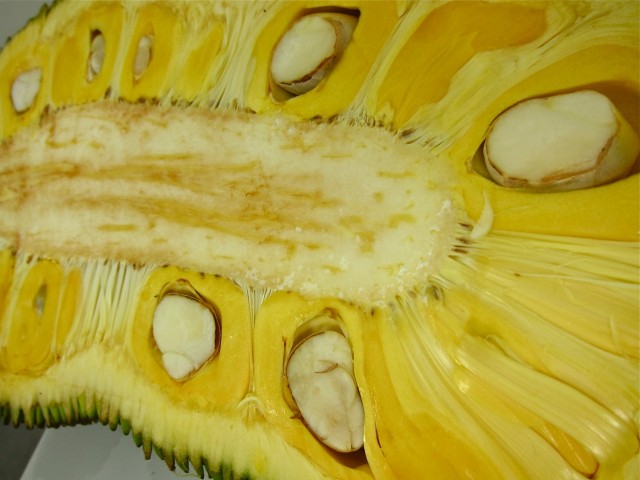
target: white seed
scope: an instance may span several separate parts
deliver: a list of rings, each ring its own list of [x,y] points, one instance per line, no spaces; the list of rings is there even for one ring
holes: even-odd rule
[[[40,90],[42,78],[42,70],[39,68],[34,68],[21,73],[14,81],[11,88],[11,98],[14,110],[18,113],[21,113],[26,111],[32,107]]]
[[[106,46],[104,37],[101,32],[94,36],[91,42],[89,59],[87,69],[87,81],[90,82],[101,72],[105,56],[105,50]]]
[[[274,51],[271,64],[271,76],[273,81],[282,88],[297,95],[305,93],[316,87],[327,74],[350,41],[358,19],[352,15],[333,13],[319,13],[305,16],[298,20],[284,35],[279,42]]]
[[[133,70],[134,78],[139,79],[148,67],[152,56],[153,40],[153,36],[149,35],[145,35],[140,38],[138,44],[136,54],[134,61]]]
[[[197,300],[180,295],[171,294],[165,296],[158,304],[154,313],[153,324],[153,337],[161,353],[164,367],[168,374],[175,380],[183,380],[192,372],[200,368],[213,354],[215,350],[216,324],[212,311]]]
[[[640,147],[638,137],[607,97],[594,91],[580,91],[550,97],[525,101],[506,111],[495,122],[484,146],[485,162],[490,175],[498,184],[508,187],[547,191],[563,191],[592,187],[613,181],[627,175],[636,160]]]
[[[364,412],[362,403],[354,377],[352,354],[349,343],[343,335],[334,331],[326,331],[314,335],[305,340],[294,349],[288,362],[286,374],[293,398],[306,424],[313,434],[327,446],[339,452],[348,452],[357,450],[362,447],[364,440]]]
[[[44,312],[47,295],[47,287],[46,283],[42,284],[35,296],[33,302],[33,307],[38,317],[42,317]]]

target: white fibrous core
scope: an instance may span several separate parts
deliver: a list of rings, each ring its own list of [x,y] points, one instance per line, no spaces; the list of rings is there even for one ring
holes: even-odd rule
[[[420,146],[405,145],[389,132],[378,128],[297,122],[283,117],[230,112],[219,112],[101,102],[68,108],[44,119],[36,129],[16,136],[3,146],[0,182],[6,182],[4,202],[0,203],[0,236],[20,239],[22,248],[61,255],[114,257],[148,265],[170,264],[216,274],[268,290],[294,290],[308,296],[331,296],[365,302],[389,298],[423,284],[437,269],[452,247],[462,215],[450,158],[429,156]],[[18,180],[16,172],[38,171],[45,165],[49,176],[21,174]]]

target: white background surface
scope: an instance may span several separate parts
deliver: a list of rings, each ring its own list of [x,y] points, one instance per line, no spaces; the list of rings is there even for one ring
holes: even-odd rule
[[[28,20],[37,14],[41,7],[45,2],[38,0],[0,0],[0,47],[5,45],[7,37],[12,36],[26,24]],[[52,3],[49,1],[45,3]]]
[[[0,480],[94,480],[142,480],[146,479],[167,480],[174,480],[178,478],[194,478],[195,474],[188,475],[181,472],[170,472],[165,463],[154,454],[149,462],[145,460],[142,449],[136,447],[130,435],[124,436],[120,430],[114,432],[104,425],[98,425],[67,427],[47,430],[40,438],[41,431],[0,425]],[[39,0],[0,0],[0,47],[4,46],[7,38],[14,35],[26,24],[28,20],[37,14],[44,2]],[[38,441],[39,436],[40,440],[24,471],[24,463],[29,457],[32,448]]]
[[[112,431],[106,426],[95,424],[69,427],[47,430],[41,439],[23,475],[21,480],[142,480],[146,479],[163,480],[175,480],[179,478],[199,478],[195,473],[187,474],[181,471],[171,472],[163,461],[158,458],[154,453],[149,461],[145,460],[142,448],[137,448],[130,435],[124,436],[120,430]]]

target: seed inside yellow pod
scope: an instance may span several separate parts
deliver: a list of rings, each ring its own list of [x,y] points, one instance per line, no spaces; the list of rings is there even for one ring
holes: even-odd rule
[[[153,36],[149,35],[144,35],[139,39],[133,67],[134,78],[137,80],[142,76],[148,67],[152,57],[153,40]]]
[[[11,88],[11,99],[15,113],[23,113],[33,106],[34,103],[41,86],[42,76],[42,70],[39,68],[34,68],[21,73],[14,81]]]
[[[102,33],[98,31],[92,32],[92,34],[89,59],[87,67],[87,81],[91,82],[101,71],[104,62],[106,45],[104,37]]]
[[[298,20],[284,35],[279,42],[274,51],[271,64],[271,76],[273,81],[282,88],[296,95],[302,94],[314,89],[329,72],[350,41],[357,22],[357,17],[352,15],[337,13],[318,13],[307,15]]]
[[[598,92],[586,90],[551,97],[528,100],[509,109],[496,120],[485,143],[484,150],[485,162],[491,178],[500,185],[512,188],[522,188],[538,191],[562,191],[593,187],[614,181],[627,175],[635,162],[640,148],[638,137],[608,98]]]
[[[307,338],[294,348],[287,364],[286,373],[292,396],[306,424],[316,437],[329,447],[340,452],[350,452],[362,448],[364,440],[364,412],[362,402],[354,376],[351,346],[345,336],[334,330],[318,332]]]
[[[213,355],[215,350],[216,324],[214,316],[210,309],[196,300],[179,294],[167,294],[158,304],[155,311],[153,321],[153,337],[162,355],[162,362],[167,373],[175,380],[183,380],[190,374],[198,369]]]

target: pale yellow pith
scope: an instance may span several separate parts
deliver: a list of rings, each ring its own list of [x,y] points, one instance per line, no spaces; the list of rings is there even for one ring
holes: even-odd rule
[[[420,149],[404,145],[384,130],[364,127],[355,129],[339,125],[311,126],[284,118],[194,109],[166,109],[123,104],[101,103],[67,109],[47,118],[39,128],[15,137],[0,148],[1,235],[8,240],[19,236],[21,249],[55,255],[116,258],[147,264],[170,263],[246,280],[270,289],[292,289],[312,295],[334,295],[366,301],[390,297],[424,282],[449,250],[455,224],[464,219],[456,194],[452,190],[453,178],[447,162],[426,157]]]

